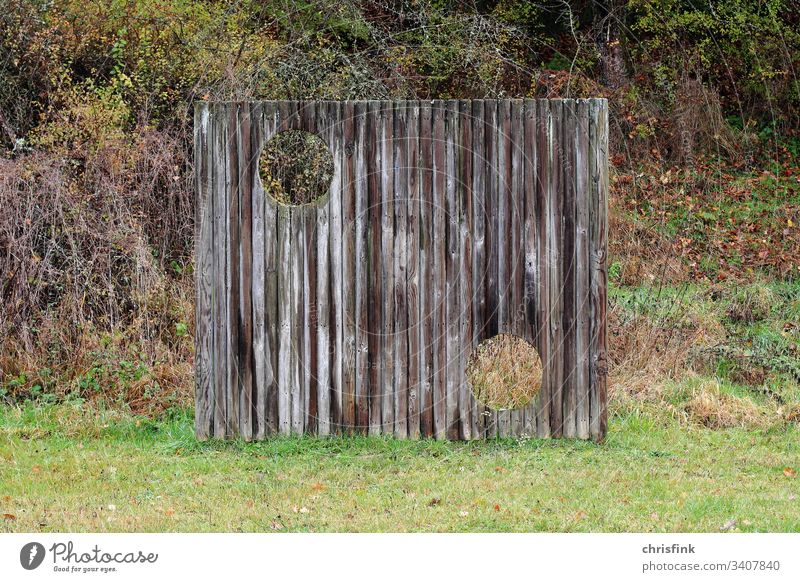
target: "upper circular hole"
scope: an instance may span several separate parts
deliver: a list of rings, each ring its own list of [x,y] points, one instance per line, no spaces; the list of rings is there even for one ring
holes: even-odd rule
[[[275,134],[265,145],[259,159],[259,172],[263,187],[266,193],[279,203],[287,205],[301,205],[320,202],[327,197],[334,170],[333,156],[324,141],[317,135],[306,131],[296,130],[288,130]]]
[[[496,410],[516,409],[524,407],[532,401],[540,391],[543,371],[541,359],[536,349],[523,338],[510,334],[500,334],[479,343],[468,359],[466,374],[475,398],[484,405]]]

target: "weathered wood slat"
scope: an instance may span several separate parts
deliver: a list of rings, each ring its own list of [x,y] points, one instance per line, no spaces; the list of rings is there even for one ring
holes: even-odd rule
[[[227,353],[228,330],[226,305],[227,301],[226,268],[227,248],[227,203],[228,193],[225,182],[227,148],[225,143],[227,121],[225,109],[223,105],[215,105],[212,109],[214,148],[211,163],[211,169],[213,177],[213,224],[214,254],[213,323],[214,339],[213,343],[214,377],[214,437],[225,438],[228,412],[226,394],[229,385],[227,370],[228,364]]]
[[[459,237],[458,214],[457,173],[456,140],[459,133],[458,116],[458,101],[448,100],[446,104],[446,131],[445,172],[446,176],[445,207],[446,229],[445,267],[446,351],[446,435],[448,439],[459,439],[459,429],[458,403],[459,387],[460,341],[459,314],[460,308],[458,304],[460,275],[458,258],[460,242]]]
[[[329,188],[326,200],[316,206],[316,299],[317,347],[316,351],[317,367],[316,383],[317,387],[317,435],[328,436],[331,431],[330,405],[331,397],[331,371],[330,358],[331,344],[330,273],[329,222],[330,217],[329,210],[332,196]],[[331,149],[336,137],[338,129],[332,121],[327,103],[319,102],[316,111],[318,132],[323,136]]]
[[[472,222],[472,296],[470,300],[472,317],[472,339],[470,349],[470,354],[485,337],[486,305],[485,277],[486,265],[485,231],[486,225],[486,194],[485,190],[486,176],[484,102],[480,100],[472,101],[472,130],[473,134],[472,149]],[[483,438],[485,434],[486,407],[475,398],[473,398],[472,423],[473,438]]]
[[[343,131],[342,122],[343,108],[340,103],[331,102],[328,109],[331,128],[331,152],[334,162],[334,171],[330,188],[330,196],[328,204],[330,216],[329,220],[330,290],[331,351],[329,359],[332,379],[332,390],[330,399],[331,415],[331,430],[337,432],[342,431],[344,400],[344,320],[343,262],[342,250],[344,225],[342,211],[343,172],[344,168],[343,160],[345,145],[339,137]]]
[[[406,265],[407,340],[408,352],[408,406],[407,417],[409,438],[419,438],[420,434],[420,328],[419,279],[419,216],[420,212],[419,173],[419,101],[408,102],[407,134],[406,145],[407,155],[406,159],[407,198]]]
[[[549,295],[550,351],[549,355],[550,365],[549,376],[551,380],[551,402],[550,415],[552,436],[562,437],[563,427],[563,330],[561,317],[563,300],[563,266],[561,261],[563,248],[562,231],[561,198],[563,151],[562,135],[560,130],[562,119],[562,100],[553,100],[550,104],[550,117],[548,127],[549,152],[548,157],[550,169],[547,197],[548,209],[547,240],[549,279]]]
[[[382,362],[382,381],[381,428],[383,433],[391,435],[394,431],[395,358],[394,345],[395,318],[394,303],[394,181],[393,177],[394,165],[394,112],[392,103],[383,102],[380,121],[381,211],[381,284],[383,301],[381,307],[382,311],[383,331],[381,340]]]
[[[577,103],[575,138],[576,151],[575,160],[576,214],[575,237],[575,351],[576,359],[574,373],[575,377],[574,386],[576,394],[576,437],[583,439],[589,438],[589,391],[585,388],[589,386],[590,290],[589,214],[590,196],[590,180],[588,148],[589,144],[589,133],[588,100],[580,99]]]
[[[264,232],[265,322],[267,356],[265,362],[266,375],[264,381],[266,391],[265,402],[265,433],[271,435],[279,432],[278,382],[278,365],[279,343],[278,302],[278,228],[277,219],[278,215],[277,204],[271,197],[266,195],[259,178],[254,194],[262,199],[264,204]],[[261,148],[272,137],[276,130],[278,122],[278,110],[274,103],[264,103],[261,109],[261,121],[262,135],[258,141]]]
[[[606,306],[607,280],[607,207],[608,193],[607,148],[608,115],[606,103],[602,100],[597,99],[590,102],[589,132],[591,145],[589,150],[592,186],[592,194],[590,208],[590,273],[591,297],[590,351],[591,357],[590,380],[590,432],[593,439],[602,440],[606,434],[607,370]]]
[[[473,344],[472,311],[470,305],[473,297],[472,262],[472,238],[471,227],[473,223],[472,136],[471,103],[463,99],[459,104],[459,132],[456,152],[458,159],[457,190],[459,211],[458,216],[458,229],[460,240],[458,256],[460,260],[458,277],[460,285],[457,304],[459,319],[458,365],[457,363],[458,383],[459,438],[466,440],[473,438],[473,397],[466,376],[466,368]]]
[[[418,297],[420,312],[420,387],[419,391],[421,435],[427,438],[434,436],[434,395],[433,391],[434,345],[433,331],[435,299],[433,295],[432,266],[434,249],[433,218],[434,209],[433,190],[433,154],[432,131],[432,108],[424,105],[420,110],[420,138],[419,169],[420,173],[419,210],[419,278]]]
[[[330,434],[337,431],[460,439],[530,435],[603,439],[606,429],[607,106],[604,100],[453,100],[425,102],[279,102],[199,104],[195,111],[197,210],[196,430],[198,437],[261,439],[273,434]],[[522,410],[491,410],[475,399],[465,375],[469,355],[481,341],[509,332],[535,343],[544,364],[541,395]],[[326,200],[300,206],[278,204],[263,188],[255,163],[266,142],[280,131],[297,129],[318,133],[327,143],[334,161],[333,177]]]
[[[408,344],[406,287],[407,265],[407,202],[408,194],[407,171],[408,164],[407,145],[408,102],[398,102],[394,107],[394,193],[395,197],[394,214],[394,336],[395,385],[394,400],[394,435],[398,438],[406,438],[408,434]]]
[[[213,432],[214,391],[213,316],[214,273],[213,234],[212,180],[213,150],[210,143],[213,138],[213,126],[207,102],[200,102],[195,107],[194,133],[195,173],[197,195],[195,221],[195,255],[196,313],[195,328],[196,342],[195,373],[196,390],[195,407],[195,432],[198,439],[207,439]]]
[[[381,145],[381,101],[371,101],[368,105],[366,156],[367,188],[367,217],[368,231],[367,238],[369,246],[367,251],[368,269],[368,324],[369,412],[369,435],[381,435],[381,415],[382,349],[381,344],[383,332],[382,307],[383,302],[382,271],[382,257],[380,252],[382,240],[381,223],[382,218],[381,193],[381,167],[380,163]]]
[[[483,339],[490,339],[499,333],[498,277],[500,261],[499,199],[500,181],[500,165],[498,147],[500,140],[498,121],[499,101],[485,101],[484,133],[486,165],[486,188],[485,241],[486,250],[485,283],[486,320]],[[487,407],[485,414],[487,439],[498,437],[498,411]]]
[[[511,263],[512,250],[511,213],[512,159],[511,126],[511,104],[508,99],[498,101],[497,154],[497,260],[498,269],[497,282],[497,297],[498,329],[499,333],[513,333],[512,317],[510,313],[510,304],[513,300],[513,293]],[[511,411],[507,409],[497,411],[497,436],[501,438],[509,437],[511,428]]]
[[[266,291],[266,277],[265,268],[266,262],[265,197],[258,175],[258,160],[263,138],[262,104],[253,102],[251,109],[251,130],[249,135],[251,156],[250,165],[251,178],[252,238],[252,271],[250,283],[250,291],[252,298],[253,362],[254,420],[253,437],[258,440],[263,439],[267,436],[267,383],[272,374],[270,355],[271,350],[268,346],[267,337]]]
[[[537,121],[536,100],[526,99],[524,103],[523,121],[524,127],[523,161],[524,201],[523,223],[524,251],[524,319],[523,337],[534,345],[542,358],[540,340],[541,319],[539,290],[540,286],[539,223],[540,208],[537,202]],[[542,419],[541,390],[540,395],[534,399],[526,409],[523,430],[523,434],[541,436],[539,425]]]
[[[246,440],[251,440],[253,436],[254,404],[254,383],[252,297],[253,249],[252,231],[253,223],[252,200],[252,156],[250,148],[251,116],[249,103],[240,103],[237,108],[237,122],[236,127],[239,212],[238,220],[239,238],[239,263],[238,274],[240,294],[238,309],[239,347],[238,351],[240,387],[239,401],[240,419],[239,434]]]
[[[576,126],[576,113],[572,100],[564,100],[562,104],[562,113],[561,134],[563,158],[562,169],[562,188],[561,205],[562,229],[561,233],[562,249],[561,261],[562,275],[562,300],[563,358],[562,362],[563,376],[563,435],[568,438],[574,438],[576,433],[576,409],[577,401],[575,367],[576,363],[575,340],[575,299],[576,295],[575,280],[575,240],[574,235],[576,218],[575,207],[576,201],[575,162],[576,146],[575,142]]]
[[[343,353],[339,356],[343,359],[342,382],[342,427],[348,432],[353,432],[356,427],[356,317],[356,241],[355,148],[355,102],[345,102],[343,106],[342,129],[343,133],[342,172],[342,263],[343,307],[344,311],[343,322]]]
[[[550,126],[550,102],[545,100],[537,100],[536,105],[536,138],[535,142],[536,152],[535,162],[536,176],[535,182],[536,190],[536,215],[537,235],[536,260],[539,270],[539,279],[537,287],[537,315],[538,319],[537,346],[543,366],[543,378],[537,410],[537,436],[544,438],[551,436],[550,412],[554,390],[550,324],[551,319],[550,292],[551,269],[549,268],[550,254],[549,242],[550,208],[550,176],[551,152],[549,132]]]
[[[510,331],[518,337],[525,338],[524,321],[524,284],[525,260],[523,231],[524,195],[524,134],[523,102],[519,99],[511,100],[511,119],[509,128],[511,177],[509,206],[510,220],[510,243],[509,304]],[[518,435],[524,432],[526,406],[511,410],[511,422],[510,435]]]
[[[367,103],[362,101],[355,104],[354,160],[355,226],[355,302],[356,308],[355,331],[356,335],[355,350],[356,427],[359,432],[366,434],[369,426],[369,364],[368,345],[369,341],[368,314],[369,279],[368,248],[368,179],[366,163],[367,149]]]
[[[442,100],[432,101],[433,189],[433,212],[432,229],[433,233],[431,270],[432,274],[431,280],[432,286],[429,296],[433,303],[433,370],[434,437],[438,439],[444,439],[446,435],[446,371],[447,363],[446,340],[445,268],[445,256],[446,252],[445,241],[446,226],[445,201],[446,191],[445,158],[445,104]]]

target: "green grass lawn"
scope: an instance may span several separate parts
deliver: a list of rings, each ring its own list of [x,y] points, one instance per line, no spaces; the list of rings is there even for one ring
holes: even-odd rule
[[[261,443],[195,441],[189,410],[158,422],[80,404],[30,405],[0,407],[0,509],[4,531],[668,531],[800,531],[800,443],[800,429],[795,423],[764,431],[706,429],[660,421],[634,413],[612,419],[605,444],[562,441],[514,440],[460,443],[362,438],[280,438]]]

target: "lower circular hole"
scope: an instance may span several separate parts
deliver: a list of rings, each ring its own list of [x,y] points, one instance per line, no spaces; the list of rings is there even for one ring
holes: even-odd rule
[[[524,339],[512,334],[500,334],[478,343],[468,360],[466,374],[475,398],[484,405],[496,410],[516,409],[524,407],[532,401],[540,391],[543,371],[541,359],[536,349]]]

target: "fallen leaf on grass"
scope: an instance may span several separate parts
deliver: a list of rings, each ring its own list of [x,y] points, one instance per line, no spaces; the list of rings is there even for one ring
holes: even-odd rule
[[[501,511],[501,506],[499,504],[495,504],[494,507],[494,511],[497,512]]]
[[[169,517],[173,516],[175,514],[175,510],[172,508],[167,508],[169,509],[165,510],[165,515]]]
[[[495,467],[495,471],[499,473],[507,472],[506,471],[506,469],[500,466],[496,466],[498,467]]]
[[[14,514],[6,513],[2,515],[5,520],[16,520],[16,516]]]
[[[427,507],[434,507],[440,504],[441,503],[441,499],[439,498],[435,498],[431,499],[427,505],[429,506]]]
[[[575,521],[579,521],[587,518],[588,514],[585,512],[581,510],[579,510],[575,515],[574,517]]]
[[[37,465],[34,465],[31,470],[32,470],[33,473],[39,473],[41,470],[41,466]]]
[[[312,489],[315,491],[319,491],[320,492],[325,490],[327,488],[321,483],[317,482],[312,485]]]
[[[790,467],[785,467],[783,470],[784,476],[792,478],[796,476],[796,470]]]
[[[732,519],[728,521],[722,526],[720,528],[721,531],[729,531],[735,527],[737,523],[737,519]]]

